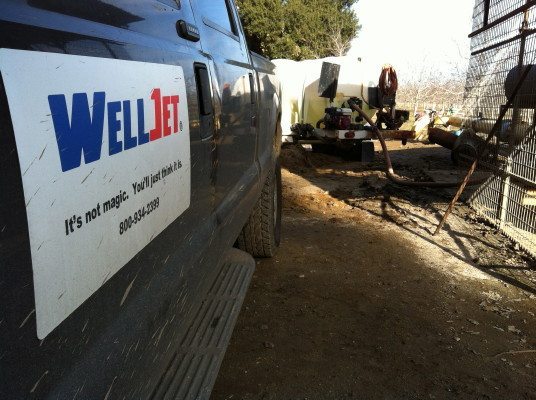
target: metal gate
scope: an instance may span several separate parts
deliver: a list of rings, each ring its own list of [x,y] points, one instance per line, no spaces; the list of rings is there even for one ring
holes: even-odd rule
[[[509,97],[514,99],[493,139],[485,150],[486,154],[481,164],[483,168],[493,171],[493,176],[470,197],[472,207],[533,255],[536,256],[536,67],[529,67],[536,63],[536,0],[476,0],[473,17],[473,31],[471,35],[471,55],[465,92],[464,111],[483,132],[490,131],[502,108],[508,103]],[[512,94],[512,85],[520,84],[517,94]],[[521,71],[530,71],[521,78]]]

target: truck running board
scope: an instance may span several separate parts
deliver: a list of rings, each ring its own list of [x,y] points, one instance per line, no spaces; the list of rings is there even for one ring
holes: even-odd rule
[[[154,394],[153,399],[178,400],[209,399],[211,391],[215,381],[248,287],[253,275],[255,267],[254,259],[248,254],[239,250],[232,249],[227,262],[223,266],[208,293],[195,311],[192,323],[182,336],[180,344],[170,365]]]

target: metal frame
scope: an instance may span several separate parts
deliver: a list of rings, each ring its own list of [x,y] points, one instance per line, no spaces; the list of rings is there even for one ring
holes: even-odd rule
[[[473,31],[469,36],[471,40],[471,56],[466,87],[464,112],[470,116],[495,119],[505,110],[507,122],[488,147],[494,158],[480,164],[484,167],[495,174],[470,197],[472,207],[533,255],[536,255],[536,103],[533,108],[522,107],[518,98],[506,111],[504,107],[506,100],[504,85],[507,74],[514,68],[519,68],[536,63],[536,0],[476,0],[473,17]],[[529,81],[525,83],[529,88],[535,88],[530,95],[536,97],[536,82]],[[527,91],[523,90],[523,96],[527,96]]]

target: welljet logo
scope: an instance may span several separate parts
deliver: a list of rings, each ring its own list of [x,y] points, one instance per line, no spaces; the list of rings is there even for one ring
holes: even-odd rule
[[[182,131],[182,123],[179,119],[179,95],[162,96],[160,88],[154,88],[149,100],[154,108],[155,122],[155,127],[148,132],[145,131],[145,99],[114,101],[106,102],[106,92],[93,92],[93,103],[90,107],[87,93],[74,93],[72,97],[72,109],[70,121],[67,107],[66,96],[62,94],[50,95],[48,98],[63,172],[80,167],[83,152],[85,165],[100,160],[102,152],[104,129],[107,125],[108,139],[108,152],[109,156],[149,143]],[[137,132],[132,131],[132,116],[134,112],[137,118]]]

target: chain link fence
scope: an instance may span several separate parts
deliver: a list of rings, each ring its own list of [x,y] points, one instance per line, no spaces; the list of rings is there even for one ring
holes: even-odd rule
[[[509,97],[514,99],[492,141],[483,151],[482,168],[492,171],[493,175],[469,199],[474,209],[536,257],[536,103],[536,67],[527,67],[536,63],[536,0],[476,0],[473,17],[473,31],[471,35],[471,53],[464,100],[464,112],[477,135],[486,136],[494,125],[502,108],[508,103]],[[512,94],[512,88],[522,81],[518,94]],[[520,77],[526,68],[531,68],[525,79]]]

